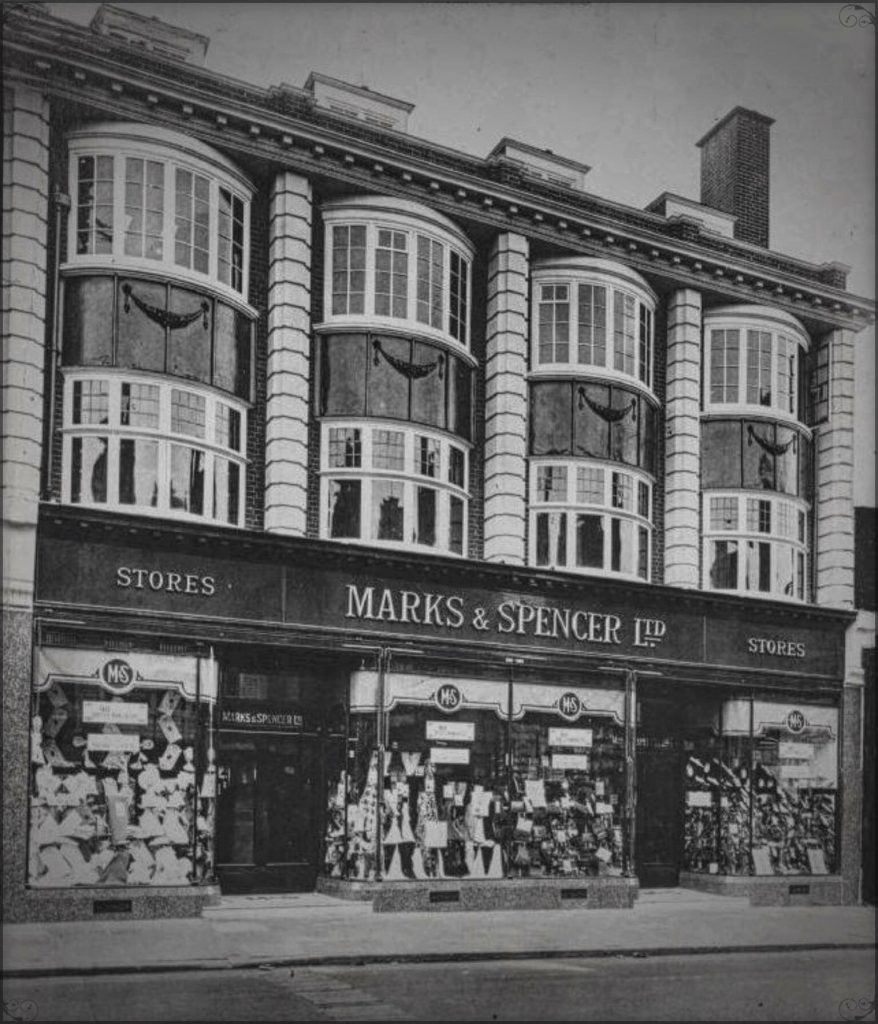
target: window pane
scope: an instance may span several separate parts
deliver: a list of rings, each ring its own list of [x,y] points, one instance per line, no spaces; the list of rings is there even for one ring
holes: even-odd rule
[[[724,530],[738,530],[738,499],[734,497],[710,497],[709,502],[709,527],[711,531]]]
[[[84,380],[73,382],[73,407],[71,413],[71,423],[76,424],[84,424],[91,425],[108,423],[109,415],[109,383],[105,380]]]
[[[363,415],[365,411],[366,373],[366,335],[346,335],[324,338],[322,343],[321,386],[321,412],[325,415]]]
[[[597,515],[576,515],[576,565],[580,567],[595,568],[603,568],[604,554],[604,533],[602,516]]]
[[[362,224],[353,226],[334,226],[332,235],[332,315],[359,314],[364,313],[366,253],[366,229]]]
[[[651,385],[652,379],[652,348],[653,326],[653,313],[642,304],[640,305],[639,328],[638,364],[638,376],[646,385]]]
[[[463,554],[464,517],[464,503],[462,499],[451,495],[449,507],[449,548],[453,553]]]
[[[425,476],[436,478],[440,475],[439,461],[440,453],[439,442],[433,439],[417,435],[415,453],[415,471]]]
[[[404,484],[400,481],[374,480],[372,484],[372,536],[374,540],[404,541]]]
[[[635,302],[634,297],[617,291],[614,295],[614,369],[634,376],[635,371]]]
[[[359,480],[329,480],[328,512],[329,520],[329,535],[333,538],[356,538],[360,536],[360,512],[361,484]]]
[[[574,424],[574,454],[591,456],[597,458],[609,458],[610,424],[596,411],[607,407],[610,400],[610,389],[603,385],[575,385]]]
[[[649,580],[649,532],[646,528],[638,527],[638,545],[637,568],[637,575],[644,580]]]
[[[361,466],[362,462],[361,434],[359,428],[340,428],[332,427],[329,431],[328,466],[336,468],[356,468]]]
[[[606,366],[606,288],[600,286],[582,285],[578,285],[578,360],[581,364]]]
[[[566,466],[537,466],[536,500],[546,502],[552,501],[567,502],[567,485],[568,475]]]
[[[171,313],[186,319],[194,316],[190,323],[170,327],[168,345],[168,373],[206,383],[211,383],[211,324],[212,316],[211,303],[199,293],[171,287],[170,300]],[[207,307],[206,312],[202,307],[204,303]]]
[[[709,542],[710,560],[709,576],[711,589],[723,590],[728,589],[737,589],[738,561],[738,541],[715,540]]]
[[[456,339],[465,343],[468,317],[468,303],[467,284],[468,262],[455,251],[450,252],[450,292],[449,315],[449,333]]]
[[[612,408],[616,414],[627,408],[625,414],[610,423],[611,442],[610,447],[610,458],[632,465],[638,465],[639,418],[638,414],[640,402],[630,392],[617,388],[611,388]]]
[[[531,385],[531,455],[571,455],[571,385],[567,383],[542,382]]]
[[[241,451],[241,415],[239,411],[231,408],[224,403],[217,401],[216,406],[215,429],[215,439],[217,444],[237,451]]]
[[[413,539],[415,543],[430,546],[434,546],[436,542],[436,491],[431,488],[417,487],[417,529]]]
[[[611,504],[613,508],[629,510],[633,509],[633,497],[632,478],[626,474],[618,473],[612,473],[611,490]]]
[[[204,515],[204,471],[205,455],[202,451],[179,445],[171,444],[171,453],[170,505],[172,509],[180,509],[198,515]]]
[[[105,503],[107,499],[107,458],[108,440],[104,437],[87,436],[73,438],[71,445],[71,503]]]
[[[239,521],[240,505],[240,465],[224,458],[216,457],[214,463],[214,518],[219,521],[237,525]]]
[[[63,365],[112,365],[113,305],[114,283],[111,277],[76,277],[64,282]]]
[[[771,502],[767,500],[751,499],[747,499],[747,531],[752,532],[771,533]]]
[[[576,499],[578,503],[602,505],[605,503],[605,472],[602,468],[586,467],[577,467],[577,490]]]
[[[701,426],[702,435],[701,448],[702,485],[705,488],[736,488],[741,486],[741,423],[734,421],[713,420],[703,422]]]
[[[801,596],[795,591],[796,579],[796,561],[798,553],[790,546],[782,544],[774,544],[774,573],[773,590],[776,594],[791,598]]]
[[[205,426],[206,412],[204,396],[172,388],[171,407],[171,432],[185,434],[201,438],[206,437]]]
[[[441,429],[445,429],[446,409],[445,397],[447,364],[446,356],[433,346],[415,341],[412,346],[411,409],[411,421],[432,425]]]
[[[120,442],[119,487],[119,503],[145,507],[156,507],[158,503],[158,443],[154,441],[122,438]]]
[[[155,429],[159,428],[159,386],[123,382],[121,388],[121,398],[120,417],[122,426],[141,427]]]
[[[747,541],[745,548],[746,552],[745,573],[745,590],[768,592],[771,588],[771,543],[764,542]]]
[[[538,313],[538,363],[569,362],[570,317],[569,288],[565,285],[541,286]]]
[[[396,431],[377,429],[372,431],[372,464],[374,469],[386,469],[400,471],[405,470],[405,454],[404,433]]]
[[[562,567],[566,565],[566,547],[567,513],[541,513],[536,516],[537,535],[536,554],[536,565],[541,566],[558,566]]]
[[[166,330],[156,319],[164,316],[166,309],[166,286],[133,279],[121,282],[117,303],[117,365],[126,368],[165,372],[165,344]],[[147,315],[146,308],[153,312],[153,316]]]
[[[213,301],[214,329],[214,352],[213,385],[246,400],[250,399],[251,345],[252,323],[244,314],[219,301]]]
[[[628,520],[624,520],[613,517],[611,521],[611,567],[613,571],[629,573],[633,571],[633,524]]]
[[[368,364],[367,415],[400,419],[408,419],[410,385],[405,370],[411,363],[411,344],[409,340],[389,337],[373,338],[371,357]]]
[[[799,476],[798,468],[799,448],[799,440],[795,431],[777,426],[776,431],[777,444],[779,448],[786,447],[775,456],[776,478],[776,489],[781,492],[793,495],[798,494]]]
[[[448,430],[467,440],[471,439],[472,371],[463,361],[451,356],[447,356],[448,378]]]
[[[638,506],[637,510],[639,515],[648,519],[650,518],[650,489],[648,484],[641,481],[638,484]]]
[[[776,457],[769,449],[775,442],[775,425],[762,421],[755,421],[744,425],[746,442],[743,446],[743,487],[748,488],[775,489],[775,467]]]
[[[465,479],[465,456],[463,451],[452,445],[448,448],[449,457],[448,482],[463,488],[466,484]]]
[[[407,237],[405,233],[379,229],[375,260],[375,315],[402,317],[407,317],[407,274],[408,270]]]
[[[711,363],[710,402],[715,403],[734,403],[738,401],[739,361],[739,332],[735,330],[713,330],[711,334]]]
[[[640,467],[655,476],[657,470],[656,461],[657,442],[659,429],[659,411],[646,400],[641,398],[639,402],[640,416],[639,426],[640,430]]]
[[[770,333],[750,330],[747,333],[747,403],[752,404],[771,405],[772,400],[771,381],[771,356],[772,352],[771,343],[772,337]]]

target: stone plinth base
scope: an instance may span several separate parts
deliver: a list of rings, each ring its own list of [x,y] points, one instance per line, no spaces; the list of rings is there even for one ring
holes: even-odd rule
[[[219,886],[206,885],[189,887],[163,887],[143,888],[102,886],[91,888],[27,890],[22,901],[24,913],[23,920],[31,921],[120,920],[199,917],[205,906],[218,904],[220,900]]]
[[[840,905],[844,904],[843,881],[840,876],[827,875],[731,876],[681,872],[679,878],[679,885],[684,888],[730,896],[748,896],[751,906]]]
[[[589,877],[572,879],[553,878],[492,880],[452,879],[425,881],[364,882],[327,878],[319,879],[317,886],[319,891],[344,898],[371,901],[375,912],[437,911],[583,909],[607,908],[630,909],[637,897],[638,884],[636,879],[619,877]]]

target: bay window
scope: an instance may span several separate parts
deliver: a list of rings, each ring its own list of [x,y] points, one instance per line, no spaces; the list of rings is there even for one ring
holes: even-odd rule
[[[468,450],[444,436],[425,432],[414,427],[366,422],[357,425],[329,421],[322,427],[322,503],[324,511],[321,534],[329,539],[357,539],[371,543],[414,546],[442,553],[465,555],[465,536],[469,497],[467,486]]]
[[[648,580],[650,575],[652,535],[651,502],[652,481],[643,475],[619,471],[612,466],[573,460],[562,462],[532,459],[530,564],[542,567],[611,574]]]
[[[632,270],[609,261],[583,258],[536,260],[533,267],[531,375],[545,375],[565,369],[576,371],[586,366],[601,376],[626,378],[652,389],[655,295],[643,279]]]
[[[469,348],[472,246],[455,225],[441,215],[419,204],[380,197],[352,197],[323,204],[328,262],[332,270],[325,283],[324,305],[327,324],[342,318],[349,322],[352,317],[379,322],[382,326],[445,341],[454,347]]]
[[[241,297],[247,294],[250,203],[253,188],[229,161],[197,140],[162,129],[150,128],[147,139],[142,125],[98,124],[73,133],[69,136],[70,192],[77,200],[70,212],[73,244],[68,262],[72,267],[111,260],[157,270],[207,283]]]
[[[798,601],[806,600],[807,536],[807,507],[806,503],[775,496],[755,496],[751,494],[725,494],[709,492],[705,496],[704,528],[705,546],[704,568],[706,589],[721,590]]]
[[[62,495],[70,503],[169,516],[205,519],[233,526],[242,526],[246,463],[243,447],[247,414],[245,405],[206,389],[122,371],[103,371],[99,377],[92,371],[74,370],[65,372],[64,401]]]

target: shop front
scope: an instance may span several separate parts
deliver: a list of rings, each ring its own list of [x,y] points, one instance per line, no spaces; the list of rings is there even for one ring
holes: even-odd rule
[[[173,886],[201,904],[217,892],[320,890],[372,901],[376,909],[494,906],[631,906],[640,887],[683,885],[748,895],[756,902],[841,902],[844,613],[491,565],[382,553],[337,544],[188,528],[54,510],[42,528],[33,711],[29,888],[43,897],[76,886],[96,900],[107,886],[147,903],[151,886]]]

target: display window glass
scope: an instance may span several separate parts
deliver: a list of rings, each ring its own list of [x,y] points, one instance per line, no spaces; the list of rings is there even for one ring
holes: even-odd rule
[[[331,788],[326,837],[326,872],[354,880],[402,881],[449,878],[568,877],[622,874],[625,769],[622,692],[613,690],[564,689],[526,681],[512,683],[511,702],[508,680],[420,676],[401,672],[385,678],[384,749],[378,747],[377,672],[353,673],[347,770]]]
[[[152,654],[114,656],[109,652],[45,648],[38,651],[31,739],[31,798],[29,836],[28,881],[32,888],[64,888],[80,886],[184,886],[210,880],[213,874],[216,777],[212,730],[215,686],[211,663],[199,659]]]
[[[741,699],[716,701],[700,729],[690,730],[691,744],[685,767],[684,796],[684,870],[700,873],[739,875],[827,874],[837,870],[836,841],[837,771],[837,710],[831,707]]]

